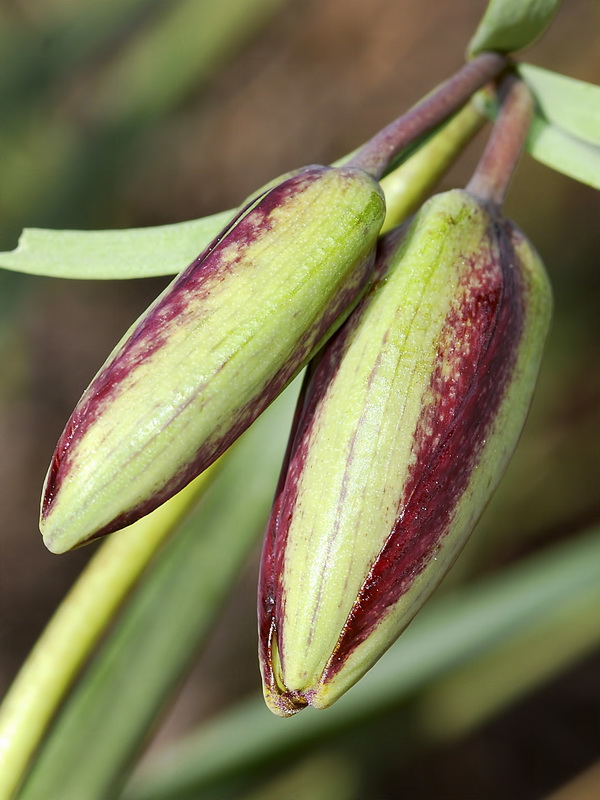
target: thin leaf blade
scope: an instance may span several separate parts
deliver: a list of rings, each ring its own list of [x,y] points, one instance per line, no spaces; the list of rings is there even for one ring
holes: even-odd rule
[[[275,402],[235,446],[195,514],[168,542],[140,585],[111,634],[63,709],[43,746],[17,798],[21,800],[46,800],[49,796],[69,800],[107,800],[116,796],[116,788],[127,774],[163,706],[213,626],[216,615],[250,548],[255,544],[264,527],[276,483],[298,387],[297,382]]]
[[[532,91],[543,115],[549,123],[557,126],[570,135],[594,145],[600,146],[600,87],[583,81],[578,80],[529,64],[519,64],[518,72]]]
[[[120,230],[81,231],[73,230],[24,229],[16,250],[0,253],[0,267],[13,271],[59,278],[82,279],[124,279],[152,277],[176,274],[186,267],[214,238],[231,218],[233,211],[227,210],[201,219],[155,227]]]
[[[536,114],[533,122],[527,145],[528,152],[537,160],[549,167],[596,189],[600,189],[600,147],[577,138]]]
[[[566,605],[580,614],[583,602],[588,610],[596,609],[600,600],[600,528],[595,528],[583,535],[531,558],[494,577],[446,596],[426,609],[390,651],[352,691],[326,712],[308,710],[283,722],[268,713],[261,698],[252,698],[231,709],[168,749],[131,782],[122,796],[122,800],[164,800],[211,797],[217,786],[246,770],[255,770],[259,766],[327,738],[390,708],[423,688],[486,655],[491,658],[496,650],[503,651],[510,643],[530,636],[534,647],[538,647],[538,630],[555,619],[568,628],[577,623],[577,617],[565,619],[564,612]],[[590,645],[597,643],[600,632],[597,625],[589,627]],[[559,652],[558,669],[565,666]],[[578,644],[575,657],[581,652]]]

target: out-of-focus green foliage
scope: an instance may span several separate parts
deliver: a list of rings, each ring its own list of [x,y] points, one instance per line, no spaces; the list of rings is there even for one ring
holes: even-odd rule
[[[227,457],[225,464],[196,511],[163,550],[108,640],[56,722],[18,798],[22,800],[43,800],[51,796],[65,800],[97,800],[115,797],[115,788],[122,780],[174,688],[214,625],[216,612],[222,604],[249,550],[263,531],[283,454],[298,386],[294,385],[258,420]]]
[[[600,529],[594,529],[578,538],[532,558],[495,577],[458,591],[424,610],[411,627],[362,681],[333,707],[325,712],[309,710],[283,723],[266,711],[261,698],[254,698],[228,711],[173,747],[135,779],[123,796],[123,800],[208,800],[217,784],[238,779],[241,772],[248,772],[327,739],[337,732],[360,724],[379,713],[386,713],[415,693],[427,689],[419,723],[411,738],[418,739],[424,729],[436,737],[475,719],[480,720],[539,681],[548,679],[571,657],[588,651],[600,642],[600,623],[597,612],[600,596]],[[447,693],[447,680],[460,681],[463,691],[476,679],[477,691],[468,692],[468,705],[456,716],[451,693]]]
[[[133,279],[175,274],[189,264],[220,232],[235,212],[233,208],[204,218],[156,227],[91,231],[55,230],[26,228],[21,235],[16,250],[0,253],[0,269],[59,278],[86,279]],[[381,183],[386,199],[387,212],[384,229],[393,227],[418,206],[423,194],[434,185],[449,167],[456,156],[483,123],[484,117],[472,102],[431,137],[424,137],[424,146],[414,155],[391,172]],[[346,155],[335,163],[340,166],[351,157]],[[412,152],[412,145],[407,148],[406,157]]]
[[[26,210],[29,222],[60,227],[64,218],[88,226],[110,194],[120,171],[129,167],[139,154],[141,138],[150,125],[178,106],[192,90],[198,91],[284,0],[173,0],[127,0],[123,3],[95,1],[83,4],[56,4],[33,25],[9,19],[3,28],[6,64],[0,79],[0,107],[3,126],[0,142],[0,211],[6,236],[14,236]],[[79,95],[83,86],[94,94],[84,102]]]

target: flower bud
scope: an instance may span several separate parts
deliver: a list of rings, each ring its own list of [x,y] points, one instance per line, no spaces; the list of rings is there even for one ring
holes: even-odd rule
[[[451,567],[494,490],[517,443],[532,396],[550,316],[550,290],[540,258],[518,229],[492,208],[465,191],[455,190],[436,196],[424,205],[407,229],[384,238],[376,267],[379,277],[353,313],[315,361],[303,392],[264,544],[259,594],[260,656],[266,702],[276,715],[289,716],[307,705],[326,708],[358,680],[396,639]]]
[[[375,243],[386,209],[378,183],[359,169],[312,166],[296,173],[252,200],[199,257],[172,283],[122,339],[78,403],[60,439],[45,484],[40,525],[48,548],[58,553],[136,521],[173,495],[215,460],[238,437],[292,379],[323,339],[338,325],[367,282],[373,264]]]

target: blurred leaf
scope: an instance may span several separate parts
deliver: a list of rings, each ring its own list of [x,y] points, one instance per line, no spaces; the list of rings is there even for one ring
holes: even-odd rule
[[[259,788],[248,793],[236,791],[236,800],[308,800],[358,800],[361,796],[357,772],[350,759],[319,753],[284,771],[273,779],[270,779]]]
[[[123,779],[174,687],[181,679],[214,624],[215,617],[249,551],[264,528],[281,462],[297,389],[297,382],[250,428],[231,453],[197,511],[166,546],[125,609],[123,615],[56,721],[17,800],[90,800],[114,800],[116,787]]]
[[[182,520],[204,491],[218,468],[216,463],[168,501],[148,515],[106,541],[90,561],[51,619],[16,677],[0,707],[0,797],[10,794],[20,781],[32,756],[57,709],[80,672],[82,667],[101,639],[127,596],[162,544],[181,524]]]
[[[518,64],[518,71],[533,93],[541,112],[548,122],[558,127],[568,134],[593,145],[600,146],[600,86],[573,79],[557,73],[528,64]]]
[[[600,784],[600,760],[596,762],[573,778],[555,792],[545,798],[545,800],[595,800]]]
[[[597,586],[568,598],[559,606],[554,604],[535,627],[527,627],[490,651],[478,655],[469,663],[436,682],[419,703],[420,724],[429,737],[445,739],[463,735],[497,714],[517,698],[536,688],[590,653],[600,643],[600,581]]]
[[[179,0],[165,4],[165,11],[143,35],[134,40],[109,69],[104,77],[97,102],[118,119],[154,116],[163,113],[174,105],[184,95],[220,68],[227,58],[237,50],[241,42],[247,40],[285,0],[271,0]]]
[[[15,271],[60,278],[113,279],[148,277],[174,274],[182,270],[210,243],[232,216],[233,211],[226,211],[201,219],[156,227],[121,230],[91,231],[62,231],[31,228],[23,231],[17,249],[0,254],[0,267]]]
[[[71,227],[93,227],[93,219],[105,212],[108,200],[127,178],[131,167],[144,151],[144,135],[162,117],[174,111],[194,91],[199,91],[281,5],[283,0],[157,0],[125,0],[132,10],[113,15],[119,23],[111,35],[110,22],[116,0],[110,0],[109,11],[102,13],[102,4],[95,2],[93,12],[66,14],[66,19],[53,22],[37,36],[22,32],[23,46],[34,50],[36,66],[29,75],[30,59],[15,57],[15,72],[6,78],[0,103],[15,112],[4,142],[0,142],[0,204],[7,241],[13,242],[17,226],[26,214],[41,227],[63,227],[67,218]],[[89,51],[76,45],[79,26],[84,28],[83,40],[92,42]],[[98,28],[108,30],[94,46],[94,20],[97,16]],[[27,87],[31,87],[30,100],[24,99]],[[53,31],[58,42],[66,45],[54,47]],[[74,57],[62,56],[74,47]],[[63,68],[62,59],[67,58],[69,67]]]
[[[528,140],[527,147],[529,153],[540,162],[556,170],[596,189],[600,189],[600,147],[576,138],[537,114],[534,118]]]
[[[63,8],[51,7],[36,15],[35,24],[19,24],[12,20],[2,20],[0,27],[0,44],[3,54],[3,68],[0,72],[0,118],[4,124],[16,116],[26,113],[47,93],[53,91],[85,66],[101,59],[116,46],[123,43],[130,33],[165,4],[165,0],[89,0],[84,4],[61,4]]]
[[[550,23],[560,5],[561,0],[490,0],[482,19],[468,46],[468,55],[472,57],[486,50],[494,50],[502,52],[512,52],[523,49],[533,43],[543,32]]]
[[[582,608],[589,614],[597,610],[600,599],[600,528],[524,561],[499,575],[445,597],[422,612],[401,639],[363,679],[331,708],[323,712],[308,709],[286,721],[276,718],[267,711],[261,698],[253,698],[223,714],[167,750],[133,780],[122,796],[122,800],[200,800],[211,795],[212,789],[218,782],[278,759],[285,754],[299,754],[302,749],[373,716],[389,710],[412,694],[461,666],[505,648],[558,617],[568,629],[577,624]],[[590,633],[590,645],[598,641],[597,625]],[[566,608],[576,613],[563,613]]]

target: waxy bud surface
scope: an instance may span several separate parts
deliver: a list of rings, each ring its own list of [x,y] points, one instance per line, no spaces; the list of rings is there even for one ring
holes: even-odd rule
[[[312,166],[292,175],[250,202],[196,260],[165,291],[122,339],[80,400],[59,441],[47,478],[42,502],[41,527],[47,547],[57,553],[124,526],[157,507],[213,462],[257,417],[307,361],[317,346],[341,321],[366,284],[372,268],[376,239],[385,215],[384,197],[376,181],[359,169]]]
[[[301,398],[264,545],[259,594],[260,655],[265,699],[273,712],[286,717],[307,705],[326,708],[355,683],[396,639],[450,568],[493,492],[516,445],[530,403],[549,322],[551,299],[545,272],[536,252],[516,227],[466,191],[456,190],[431,198],[404,232],[383,239],[376,268],[379,279],[313,364]]]

